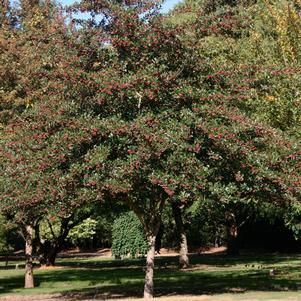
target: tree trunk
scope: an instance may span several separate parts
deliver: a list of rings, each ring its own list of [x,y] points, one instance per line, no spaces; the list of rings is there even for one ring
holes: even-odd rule
[[[150,235],[148,236],[148,240],[149,248],[147,253],[146,272],[145,277],[144,296],[145,299],[153,298],[153,282],[154,268],[155,248],[156,235]]]
[[[33,268],[33,256],[32,258],[33,252],[33,227],[30,225],[26,225],[25,228],[25,254],[26,258],[25,273],[25,283],[24,288],[34,288]]]
[[[238,228],[236,224],[233,224],[227,228],[227,254],[230,255],[239,255],[239,249],[238,232]]]
[[[175,204],[173,204],[172,207],[174,217],[178,234],[179,236],[180,242],[180,246],[179,265],[181,269],[183,269],[187,268],[189,266],[188,247],[187,243],[187,239],[184,227],[181,213],[181,209]]]
[[[217,230],[215,233],[214,244],[215,248],[218,248],[220,245],[219,238],[219,234]]]
[[[216,248],[217,248],[221,246],[221,241],[223,228],[221,228],[221,226],[219,224],[215,223],[215,229],[214,244]]]
[[[49,257],[48,262],[48,266],[55,266],[55,262],[56,260],[57,254],[56,252],[52,252],[50,256]]]
[[[57,255],[60,249],[60,245],[59,247],[47,240],[42,243],[40,241],[40,247],[39,251],[40,253],[40,264],[44,266],[55,266],[55,262],[57,257]]]
[[[158,233],[156,236],[156,245],[155,250],[157,254],[160,254],[160,250],[162,245],[162,239],[164,232],[164,226],[161,222]]]
[[[50,249],[48,253],[46,255],[46,266],[55,266],[55,263],[57,255],[57,250],[55,248],[51,248],[53,249]]]
[[[181,269],[184,269],[189,267],[189,261],[188,252],[187,239],[186,234],[187,233],[183,232],[181,234],[180,240],[181,238],[180,245],[180,252],[179,261],[179,265]]]
[[[55,266],[55,262],[57,257],[57,254],[63,249],[65,241],[72,227],[78,224],[74,222],[71,224],[68,223],[71,221],[74,215],[70,215],[70,216],[66,218],[62,218],[61,222],[60,231],[59,235],[56,236],[53,230],[52,225],[48,220],[48,222],[49,228],[51,232],[52,236],[52,239],[48,240],[43,240],[43,242],[39,236],[39,245],[40,261],[41,265],[51,266]],[[36,231],[37,234],[39,231],[39,227]]]
[[[154,265],[156,242],[156,237],[157,237],[161,222],[161,214],[165,203],[164,198],[162,201],[162,195],[160,203],[155,202],[150,204],[150,208],[146,211],[146,210],[132,204],[132,209],[136,214],[144,228],[145,233],[148,241],[148,248],[146,264],[145,275],[144,295],[144,299],[148,299],[153,298],[154,280]]]

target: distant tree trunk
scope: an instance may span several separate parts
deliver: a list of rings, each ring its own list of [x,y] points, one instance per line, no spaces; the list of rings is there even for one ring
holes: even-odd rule
[[[51,248],[53,249],[49,250],[48,254],[46,256],[46,266],[55,266],[55,262],[57,257],[57,253],[58,253],[56,248]]]
[[[39,226],[36,230],[37,242],[39,246],[38,250],[40,255],[40,264],[48,266],[55,266],[55,262],[57,257],[57,254],[63,249],[65,242],[70,230],[76,225],[77,225],[79,221],[71,223],[72,224],[68,223],[73,219],[73,215],[68,217],[61,220],[60,233],[56,236],[55,233],[50,222],[48,222],[49,228],[52,234],[52,240],[42,240],[39,234]]]
[[[188,267],[189,265],[188,249],[187,240],[182,218],[181,210],[176,204],[172,204],[172,208],[175,221],[176,222],[176,226],[180,241],[180,247],[179,264],[180,268],[184,269]]]
[[[230,255],[239,255],[239,250],[238,231],[238,226],[234,223],[227,227],[227,254]]]
[[[40,253],[40,264],[42,265],[51,266],[55,266],[56,258],[57,258],[57,254],[61,251],[63,244],[57,241],[55,242],[44,241],[46,242],[41,243],[39,251]],[[54,244],[57,243],[59,244]]]
[[[221,243],[222,231],[220,227],[220,225],[216,224],[215,227],[216,231],[215,229],[214,244],[216,248],[217,248],[221,246]]]
[[[160,254],[160,250],[162,245],[162,239],[164,232],[164,225],[161,223],[158,233],[156,237],[156,244],[155,251],[158,253],[156,254]]]
[[[214,244],[215,248],[218,248],[219,246],[219,237],[217,232],[215,233]]]
[[[33,268],[33,227],[30,225],[26,225],[25,228],[25,254],[26,258],[25,273],[25,283],[24,287],[27,288],[34,288]]]
[[[50,266],[54,266],[55,264],[56,259],[58,251],[57,245],[55,245],[55,242],[51,242],[47,240],[41,240],[40,237],[38,241],[39,249],[38,247],[39,259],[40,265],[45,266],[43,265]]]
[[[153,285],[154,267],[155,249],[156,235],[150,235],[148,236],[148,240],[149,248],[147,253],[146,270],[145,279],[144,294],[144,298],[146,299],[153,298]]]

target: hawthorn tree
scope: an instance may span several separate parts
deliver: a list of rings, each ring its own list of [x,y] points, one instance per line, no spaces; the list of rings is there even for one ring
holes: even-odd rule
[[[144,298],[153,297],[153,285],[155,242],[159,230],[163,208],[169,203],[180,207],[205,195],[214,201],[228,203],[239,200],[252,201],[289,202],[298,198],[299,157],[293,153],[298,151],[299,147],[276,131],[254,121],[245,114],[243,100],[252,98],[253,68],[238,70],[228,66],[213,64],[204,51],[201,39],[187,41],[183,28],[169,26],[158,12],[156,3],[131,1],[126,3],[82,1],[69,9],[74,12],[91,12],[90,20],[80,20],[78,26],[65,23],[59,11],[54,23],[47,17],[47,27],[34,22],[35,41],[44,46],[42,52],[36,51],[37,63],[32,75],[28,91],[35,101],[5,128],[6,137],[1,143],[3,178],[1,185],[1,209],[14,216],[28,227],[28,241],[32,243],[32,223],[45,216],[57,214],[64,217],[82,204],[107,199],[113,202],[121,201],[134,211],[143,225],[149,245],[147,256],[144,292]],[[203,16],[197,20],[202,26],[195,27],[197,37],[224,33],[225,24],[218,24],[222,29],[215,31],[216,25],[209,27],[209,31],[203,31],[211,20],[205,22]],[[236,30],[225,31],[230,35],[237,35]],[[241,25],[230,18],[232,24]]]
[[[2,38],[1,41],[1,74],[3,75],[1,78],[1,123],[4,124],[10,119],[15,108],[23,110],[26,105],[30,103],[30,97],[28,92],[32,82],[25,79],[24,75],[31,75],[27,72],[34,72],[36,66],[26,67],[23,60],[23,56],[30,60],[31,56],[37,55],[35,51],[30,55],[24,51],[26,47],[28,35],[23,31],[17,29],[12,19],[18,16],[17,12],[12,16],[12,9],[7,1],[1,2],[1,26],[0,30]],[[24,235],[26,244],[25,251],[27,257],[25,279],[25,287],[34,287],[32,272],[32,238],[31,213],[28,217],[28,219],[24,219],[23,215],[16,212],[19,204],[11,204],[6,197],[2,202],[1,207],[2,211],[10,215],[18,215],[17,221],[22,221],[22,228]],[[1,186],[2,198],[6,194],[3,190],[6,184],[5,163],[7,162],[3,148],[1,147],[1,162],[2,172]],[[1,135],[2,140],[9,139],[11,133],[4,131]],[[34,8],[29,6],[23,8],[29,10]],[[19,50],[22,46],[23,50],[22,57]],[[24,29],[25,28],[26,18],[23,18]]]
[[[269,5],[260,1],[247,8],[242,8],[233,2],[234,7],[217,3],[218,9],[208,14],[204,14],[204,5],[187,1],[172,12],[167,21],[181,27],[185,26],[186,36],[196,40],[196,45],[202,58],[202,63],[210,60],[206,74],[201,81],[205,91],[202,100],[211,101],[223,100],[230,103],[248,116],[255,120],[262,120],[276,127],[286,131],[285,136],[298,135],[299,119],[299,110],[298,106],[299,98],[296,90],[299,80],[299,69],[296,55],[293,65],[289,64],[290,51],[297,53],[298,42],[294,43],[292,36],[297,35],[296,24],[300,21],[296,17],[296,11],[298,4],[278,4]],[[222,206],[227,214],[229,221],[229,230],[233,225],[233,208],[239,207],[241,202],[241,208],[248,207],[248,203],[235,198]],[[236,219],[240,220],[239,210],[235,210]],[[286,54],[286,64],[283,64],[282,54]],[[285,6],[285,11],[281,8]]]
[[[3,130],[3,139],[1,139],[1,211],[16,221],[24,233],[26,245],[26,257],[25,288],[33,287],[33,261],[32,257],[34,238],[34,228],[38,228],[38,223],[44,218],[58,215],[63,219],[68,219],[73,213],[71,208],[78,208],[87,198],[83,190],[78,189],[74,184],[73,177],[79,177],[70,170],[72,160],[76,160],[85,149],[93,141],[94,133],[87,127],[81,126],[81,131],[77,130],[77,125],[89,125],[89,121],[84,118],[79,119],[75,112],[80,109],[73,101],[75,97],[88,90],[85,84],[77,85],[77,91],[73,90],[71,96],[68,90],[74,79],[69,77],[65,68],[77,77],[81,77],[81,72],[77,72],[78,49],[73,42],[61,11],[50,3],[38,4],[24,2],[18,14],[20,22],[17,26],[8,29],[4,27],[0,29],[9,33],[12,37],[3,48],[3,57],[12,56],[13,65],[19,66],[9,70],[5,62],[0,66],[12,73],[11,79],[3,86],[5,94],[14,93],[15,101],[19,99],[20,106],[18,112],[14,114]],[[72,136],[75,141],[72,145]]]
[[[149,242],[144,293],[145,298],[152,297],[155,241],[159,229],[162,210],[167,203],[182,204],[198,199],[203,195],[210,196],[213,201],[229,203],[239,200],[281,202],[293,200],[297,192],[293,188],[293,183],[289,180],[284,158],[298,147],[294,143],[283,138],[280,133],[252,120],[244,113],[242,100],[252,98],[252,70],[241,71],[212,64],[204,56],[203,49],[199,47],[199,51],[194,51],[192,47],[201,43],[193,41],[189,44],[183,43],[181,28],[170,28],[159,15],[153,14],[140,17],[142,7],[130,2],[127,6],[105,3],[95,5],[84,1],[79,6],[81,10],[106,15],[105,27],[96,26],[95,21],[89,22],[85,30],[95,35],[99,34],[104,43],[100,49],[107,52],[110,64],[98,66],[98,73],[95,77],[100,87],[93,97],[97,107],[98,116],[94,123],[100,143],[86,154],[80,173],[85,172],[84,184],[104,194],[123,201],[136,213],[143,225]],[[237,34],[234,29],[229,34]]]

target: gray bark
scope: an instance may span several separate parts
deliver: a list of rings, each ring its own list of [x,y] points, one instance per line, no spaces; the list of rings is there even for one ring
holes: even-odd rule
[[[180,268],[184,269],[189,267],[189,260],[188,253],[187,238],[185,232],[182,232],[181,235],[180,247],[180,251],[179,262]]]
[[[154,266],[155,250],[155,246],[156,236],[151,234],[148,238],[149,249],[147,255],[146,270],[145,279],[144,294],[144,298],[146,299],[153,298],[153,284]]]
[[[33,227],[30,225],[26,225],[25,228],[25,254],[26,258],[25,271],[25,283],[24,288],[34,288],[33,268]]]
[[[131,204],[134,211],[140,220],[142,225],[143,225],[148,242],[148,248],[146,264],[145,276],[144,295],[144,299],[148,299],[153,298],[154,278],[154,262],[155,256],[156,240],[160,226],[161,222],[161,215],[165,202],[161,195],[161,202],[150,202],[150,208],[146,211],[138,206],[134,206]]]

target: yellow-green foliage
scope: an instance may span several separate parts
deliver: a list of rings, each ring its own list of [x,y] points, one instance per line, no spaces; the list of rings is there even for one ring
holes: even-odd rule
[[[250,60],[261,64],[263,71],[261,75],[261,82],[257,89],[258,99],[258,106],[257,115],[267,121],[274,126],[286,130],[291,131],[294,135],[298,135],[301,124],[301,99],[300,94],[301,76],[300,72],[301,60],[301,23],[300,12],[301,4],[300,0],[289,1],[285,0],[271,2],[264,0],[257,5],[254,11],[254,24],[253,29],[250,34],[250,43],[249,52],[247,56]],[[244,50],[248,49],[245,44],[241,44]],[[253,47],[253,53],[250,51]]]
[[[300,12],[301,4],[300,0],[288,1],[287,0],[273,3],[270,3],[266,0],[264,0],[268,11],[267,17],[273,18],[272,19],[277,36],[277,40],[279,48],[282,54],[283,60],[287,63],[293,62],[300,61],[301,57],[301,25]]]
[[[95,234],[96,234],[97,222],[96,220],[91,218],[86,218],[88,219],[83,220],[80,224],[74,227],[69,233],[68,238],[74,243],[78,243],[83,240],[88,239],[92,239]]]
[[[253,108],[253,117],[262,121],[267,122],[273,126],[290,132],[295,135],[299,135],[301,123],[301,98],[300,94],[301,78],[301,4],[300,0],[289,1],[285,0],[270,2],[266,0],[260,0],[255,4],[245,7],[237,7],[237,14],[246,15],[249,20],[249,28],[242,30],[242,34],[238,37],[211,35],[199,38],[198,45],[200,53],[219,69],[234,69],[240,66],[254,66],[256,73],[253,93],[256,97],[250,100],[246,100],[248,107]]]

